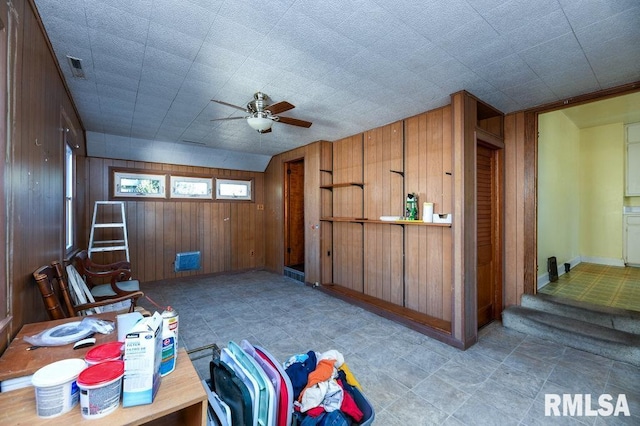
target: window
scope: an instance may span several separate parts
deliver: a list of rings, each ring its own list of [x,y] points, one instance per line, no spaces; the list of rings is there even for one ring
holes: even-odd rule
[[[121,197],[166,198],[165,192],[166,180],[166,175],[159,175],[130,172],[115,172],[114,173],[114,188],[113,197]]]
[[[252,181],[250,180],[216,179],[216,199],[239,200],[252,200]]]
[[[212,178],[182,177],[184,176],[170,176],[171,189],[170,198],[212,199]]]
[[[64,174],[65,186],[64,190],[65,196],[65,248],[68,253],[74,246],[74,219],[75,196],[74,190],[75,186],[75,156],[72,147],[67,143],[65,143],[65,170]]]

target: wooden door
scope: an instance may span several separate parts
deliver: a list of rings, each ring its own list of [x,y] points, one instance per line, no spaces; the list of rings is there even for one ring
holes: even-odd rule
[[[285,243],[284,266],[290,266],[303,265],[305,256],[304,229],[304,160],[298,160],[285,163],[285,192],[284,196],[285,204]]]
[[[499,275],[496,271],[496,266],[499,265],[497,249],[497,213],[496,202],[498,198],[496,192],[496,151],[480,144],[477,147],[477,179],[476,183],[477,193],[477,303],[478,327],[485,325],[495,319],[499,309],[501,286],[498,281]]]

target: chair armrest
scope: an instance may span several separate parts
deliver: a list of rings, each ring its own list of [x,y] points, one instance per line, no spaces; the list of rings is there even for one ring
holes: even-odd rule
[[[77,305],[74,308],[76,312],[80,312],[86,310],[97,307],[109,306],[110,305],[128,300],[131,300],[131,304],[129,308],[129,312],[133,312],[137,304],[138,299],[144,296],[144,292],[138,291],[137,292],[129,293],[125,296],[118,297],[94,302]]]

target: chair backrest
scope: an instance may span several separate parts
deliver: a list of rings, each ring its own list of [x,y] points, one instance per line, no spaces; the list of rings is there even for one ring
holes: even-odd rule
[[[79,273],[72,264],[66,266],[70,293],[75,305],[90,303],[94,303],[96,301],[91,292]],[[99,307],[96,307],[86,311],[85,314],[94,314],[102,313],[103,309]]]
[[[63,278],[62,267],[58,261],[54,261],[51,265],[43,266],[37,269],[33,274],[35,280],[41,293],[49,319],[53,320],[66,318],[75,315],[72,302],[69,297],[68,289]],[[55,283],[57,282],[60,289],[61,295],[68,309],[68,314],[65,312],[55,291]]]
[[[126,279],[130,279],[131,263],[127,261],[120,261],[108,264],[99,264],[95,263],[90,259],[86,250],[82,250],[74,255],[71,262],[74,266],[89,288],[91,288],[95,285],[98,285],[110,282],[114,276],[114,272],[118,271],[122,273],[122,277],[117,278],[117,282]]]

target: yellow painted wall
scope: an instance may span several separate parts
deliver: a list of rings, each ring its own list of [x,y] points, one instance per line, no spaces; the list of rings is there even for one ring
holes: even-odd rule
[[[580,178],[580,252],[583,257],[587,257],[607,259],[622,259],[622,213],[624,197],[624,128],[622,123],[588,128],[580,130],[580,159],[581,163]]]
[[[538,276],[546,274],[547,259],[552,256],[556,257],[559,266],[580,255],[579,239],[580,201],[580,130],[560,111],[539,115],[538,162],[538,240]]]

